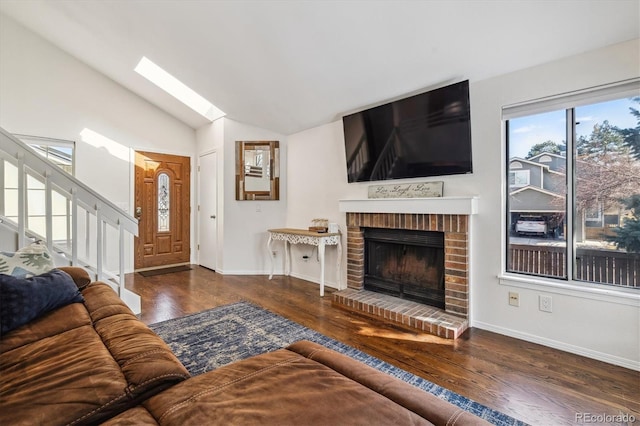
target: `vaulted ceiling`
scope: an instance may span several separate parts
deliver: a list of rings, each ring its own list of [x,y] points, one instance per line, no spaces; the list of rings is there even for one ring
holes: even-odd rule
[[[465,79],[476,81],[638,37],[640,30],[640,0],[428,0],[424,1],[310,0],[215,1],[207,0],[0,0],[0,11],[80,60],[194,128],[207,124],[205,119],[181,104],[133,71],[140,58],[146,56],[205,97],[235,120],[285,134],[290,134],[338,119],[344,114],[392,99]]]

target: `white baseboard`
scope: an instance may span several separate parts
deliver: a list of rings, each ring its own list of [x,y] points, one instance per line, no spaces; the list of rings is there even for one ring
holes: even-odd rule
[[[240,270],[215,270],[222,275],[269,275],[272,271]],[[297,273],[293,272],[289,275],[296,278],[311,282],[318,285],[320,284],[318,276],[311,276]],[[332,282],[325,280],[325,287],[329,287],[335,289],[339,289],[335,282]],[[283,271],[274,271],[273,276],[276,277],[285,275]]]
[[[270,271],[242,270],[228,270],[216,269],[215,272],[224,275],[268,275],[272,272]],[[278,275],[282,275],[282,271],[274,271],[274,277]]]
[[[561,350],[567,352],[608,363],[633,370],[640,371],[640,361],[632,360],[578,346],[573,345],[547,338],[506,328],[483,322],[473,321],[472,326],[481,329],[493,332],[515,338]]]
[[[311,282],[320,285],[320,282],[319,277],[315,276],[310,276],[302,274],[292,272],[291,275],[292,276],[296,278]],[[324,284],[325,288],[328,287],[335,289],[339,289],[335,282],[327,281],[325,278],[325,282]]]

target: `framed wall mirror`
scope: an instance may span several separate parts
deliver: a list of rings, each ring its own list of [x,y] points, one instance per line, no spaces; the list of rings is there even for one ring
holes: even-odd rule
[[[236,200],[279,200],[279,176],[280,172],[279,157],[279,141],[236,141]]]

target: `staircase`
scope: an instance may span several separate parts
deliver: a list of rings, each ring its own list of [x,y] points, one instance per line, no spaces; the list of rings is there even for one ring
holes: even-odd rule
[[[0,179],[3,189],[0,195],[0,234],[4,250],[14,250],[38,240],[45,242],[57,266],[80,266],[87,270],[95,280],[103,281],[110,285],[135,313],[140,313],[140,297],[124,287],[125,252],[132,247],[133,238],[138,235],[138,221],[71,175],[67,173],[0,127]]]
[[[400,136],[396,128],[394,128],[387,140],[384,147],[379,156],[377,161],[372,170],[371,175],[371,180],[376,181],[389,179],[392,175],[394,170],[399,160],[399,153],[402,145],[400,141]]]

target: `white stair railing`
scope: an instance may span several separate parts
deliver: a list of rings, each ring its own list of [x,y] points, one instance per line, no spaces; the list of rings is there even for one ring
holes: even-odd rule
[[[109,283],[121,297],[134,295],[124,289],[125,249],[128,236],[138,236],[138,221],[71,175],[65,172],[6,131],[0,127],[0,167],[0,178],[3,188],[0,198],[0,223],[17,234],[17,246],[21,247],[36,239],[45,241],[49,250],[65,258],[69,265],[82,266],[95,274],[94,278]],[[44,197],[38,204],[44,204],[45,235],[36,232],[30,224],[34,218],[29,211],[30,198]],[[9,189],[17,193],[7,199],[7,177],[12,171],[16,177],[18,187]],[[106,260],[117,257],[117,273],[105,267]],[[117,240],[117,256],[110,250],[112,238]],[[54,238],[54,233],[61,235],[65,238]],[[6,172],[7,168],[17,169]]]

